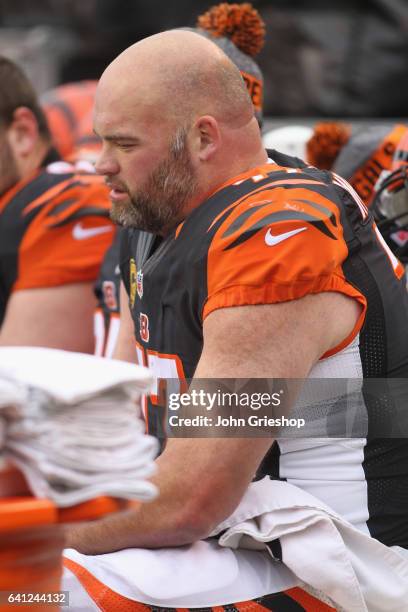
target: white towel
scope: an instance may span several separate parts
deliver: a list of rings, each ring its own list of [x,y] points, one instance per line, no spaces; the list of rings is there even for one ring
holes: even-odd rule
[[[103,359],[87,355],[50,349],[48,348],[0,348],[0,430],[4,456],[21,469],[35,495],[51,499],[59,506],[73,505],[100,495],[108,495],[144,501],[154,498],[158,490],[147,480],[155,471],[154,461],[158,448],[157,441],[146,434],[141,412],[141,396],[151,388],[152,380],[149,370],[128,363]]]
[[[84,555],[73,549],[65,549],[64,555],[84,568],[99,580],[103,585],[129,599],[153,606],[160,606],[166,608],[206,608],[250,600],[275,592],[302,585],[284,565],[271,562],[267,553],[243,550],[231,550],[219,547],[216,541],[210,540],[196,542],[189,546],[156,549],[152,550],[139,548],[127,549],[111,553],[96,555]],[[70,587],[74,602],[78,587],[66,571],[67,584],[63,582],[62,588]]]
[[[118,387],[125,388],[127,392],[138,395],[151,387],[153,380],[151,375],[147,369],[130,363],[116,360],[109,360],[91,355],[38,347],[0,347],[0,369],[5,375],[9,374],[12,378],[44,391],[57,402],[62,402],[66,404],[73,404],[102,393],[106,390]]]
[[[288,568],[302,581],[313,588],[324,593],[340,607],[350,612],[402,612],[408,610],[408,561],[395,551],[358,530],[313,496],[297,487],[286,482],[271,480],[267,477],[260,481],[252,483],[234,513],[217,527],[212,535],[220,534],[219,545],[231,548],[262,548],[267,543],[279,538],[281,547],[283,564]]]
[[[266,479],[252,483],[235,512],[218,526],[213,535],[220,534],[218,542],[211,540],[177,548],[152,550],[132,549],[100,555],[83,555],[70,549],[65,551],[65,555],[89,571],[106,586],[128,598],[150,605],[177,607],[218,606],[237,601],[245,601],[296,586],[303,588],[342,612],[403,612],[408,610],[408,558],[358,530],[313,496],[288,483]],[[283,561],[272,560],[270,541],[280,539]]]

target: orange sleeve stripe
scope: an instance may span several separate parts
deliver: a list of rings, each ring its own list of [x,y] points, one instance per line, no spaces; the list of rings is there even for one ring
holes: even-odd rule
[[[41,195],[25,207],[22,214],[25,216],[33,210],[46,202],[54,197],[59,195],[62,190],[72,182],[72,176],[70,178],[60,182],[58,184],[46,191],[41,193]]]
[[[283,592],[286,594],[298,603],[304,607],[305,612],[336,612],[336,609],[313,596],[308,593],[300,587],[294,587]]]
[[[291,185],[325,185],[321,182],[316,180],[290,178],[290,174],[288,174],[288,179],[273,181],[266,185],[262,185],[261,189],[254,189],[250,194],[246,194],[243,198],[239,198],[227,207],[222,210],[213,220],[207,231],[209,231],[226,212],[239,205],[242,200],[248,201],[249,199],[256,198],[259,191],[263,192],[263,196],[269,186],[272,199],[268,200],[256,201],[257,204],[272,202],[273,195],[273,191],[275,187]],[[314,194],[315,198],[319,198],[319,194]],[[306,195],[310,195],[308,191],[304,190]],[[321,196],[322,199],[327,202],[327,199]]]
[[[99,175],[85,174],[83,175],[72,175],[67,179],[60,182],[46,191],[41,193],[38,197],[25,207],[23,214],[25,216],[33,210],[47,202],[62,196],[62,191],[64,199],[69,197],[70,193],[69,189],[64,190],[72,183],[72,187],[75,191],[76,196],[78,192],[78,186],[73,184],[79,180],[82,184],[81,188],[82,192],[82,196],[94,195],[91,190],[95,185],[105,192],[105,199],[108,203],[108,190]],[[88,189],[90,194],[83,190]],[[33,176],[29,179],[32,180]]]

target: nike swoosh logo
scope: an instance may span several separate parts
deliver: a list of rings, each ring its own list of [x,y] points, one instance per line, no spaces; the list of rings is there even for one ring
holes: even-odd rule
[[[280,234],[276,235],[277,236],[272,235],[270,228],[268,230],[265,236],[265,243],[269,246],[274,246],[287,239],[303,231],[307,230],[307,227],[302,227],[297,229]]]
[[[75,224],[72,231],[73,238],[76,240],[81,240],[86,239],[105,233],[109,232],[113,230],[113,226],[99,226],[87,228],[83,227],[81,222]]]

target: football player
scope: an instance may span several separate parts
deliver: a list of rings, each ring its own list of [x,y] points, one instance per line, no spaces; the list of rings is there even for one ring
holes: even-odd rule
[[[396,148],[391,168],[382,172],[376,184],[373,205],[373,212],[379,228],[387,243],[399,259],[407,266],[408,260],[408,126]]]
[[[407,127],[403,124],[375,124],[367,126],[361,126],[353,130],[346,124],[338,123],[323,122],[316,125],[313,133],[306,145],[306,160],[311,164],[321,169],[332,170],[347,180],[352,186],[367,206],[371,206],[375,195],[375,187],[381,174],[390,169],[397,146]]]
[[[96,168],[109,182],[113,217],[127,228],[122,245],[120,265],[131,315],[139,359],[153,369],[158,379],[176,380],[179,393],[193,376],[193,385],[204,379],[275,379],[399,377],[408,376],[408,300],[403,278],[404,268],[384,243],[365,205],[344,179],[274,151],[265,152],[251,100],[237,68],[216,45],[195,33],[178,30],[149,37],[126,50],[104,72],[97,89],[94,127],[104,144]],[[206,537],[235,511],[254,478],[284,480],[323,503],[376,543],[386,555],[393,544],[408,549],[408,439],[379,440],[363,431],[357,438],[277,438],[271,430],[268,437],[166,437],[168,423],[161,385],[157,384],[148,404],[148,429],[163,441],[164,450],[157,460],[160,498],[137,510],[68,532],[69,567],[92,594],[99,582],[98,604],[131,605],[130,600],[158,605],[163,580],[142,581],[144,558],[156,568],[169,564],[167,586],[171,587],[173,564],[197,554],[197,571],[201,570],[200,560],[213,559],[222,574],[224,549]],[[244,561],[240,551],[233,551],[235,570],[225,580],[239,599],[231,599],[231,592],[192,592],[185,607],[220,605],[246,600],[233,609],[252,609],[247,600],[256,596],[246,580],[250,574],[252,587],[263,576],[263,595],[272,589],[271,576],[276,574],[261,552],[252,551]],[[376,396],[365,395],[361,400],[371,434],[383,434],[395,425],[393,405],[382,411]],[[318,414],[328,401],[315,395],[303,397],[303,414]],[[347,420],[349,405],[340,395],[331,407]],[[273,601],[260,597],[255,604],[274,609]],[[196,589],[205,589],[209,562]],[[322,609],[316,601],[303,609]]]
[[[257,120],[262,126],[263,84],[262,73],[254,58],[258,55],[264,43],[265,25],[259,13],[249,4],[235,4],[223,3],[214,6],[198,17],[195,31],[210,39],[221,48],[239,69],[246,84],[253,103]],[[126,337],[122,338],[116,351],[117,339],[120,332],[119,320],[120,304],[120,293],[119,250],[120,237],[119,234],[106,254],[95,289],[98,305],[94,320],[95,332],[95,354],[111,357],[115,351],[115,358],[133,361],[135,352],[132,337],[126,346]],[[122,316],[128,316],[126,311]]]
[[[103,255],[111,243],[114,233],[114,226],[110,220],[108,192],[101,178],[95,175],[74,173],[72,166],[60,160],[51,143],[51,137],[45,117],[30,83],[18,66],[5,57],[0,57],[0,80],[7,85],[0,90],[0,158],[1,162],[0,193],[0,343],[4,345],[39,345],[88,352],[93,350],[93,327],[92,320],[95,303],[92,286],[98,274]]]

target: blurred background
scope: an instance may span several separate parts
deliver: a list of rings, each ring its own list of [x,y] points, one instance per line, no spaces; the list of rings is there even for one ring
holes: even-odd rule
[[[266,44],[257,59],[263,71],[265,80],[264,116],[268,118],[315,118],[338,117],[360,119],[369,118],[408,117],[408,0],[271,0],[265,0],[251,3],[259,10],[267,26]],[[167,28],[195,25],[196,16],[210,7],[215,1],[161,0],[35,0],[0,0],[0,53],[12,58],[25,68],[40,93],[64,82],[98,78],[106,65],[122,50],[142,37]]]

